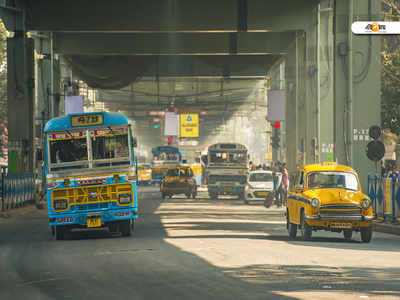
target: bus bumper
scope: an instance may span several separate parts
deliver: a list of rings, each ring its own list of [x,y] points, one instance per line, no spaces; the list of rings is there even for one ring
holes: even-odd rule
[[[107,223],[118,221],[133,219],[138,219],[138,213],[137,208],[130,208],[128,209],[120,209],[108,210],[73,213],[65,213],[53,214],[49,215],[49,220],[50,226],[60,226],[83,227],[91,227],[87,225],[89,224],[88,219],[93,218],[100,218],[101,222],[101,226],[95,226],[98,227],[103,227],[107,225]]]

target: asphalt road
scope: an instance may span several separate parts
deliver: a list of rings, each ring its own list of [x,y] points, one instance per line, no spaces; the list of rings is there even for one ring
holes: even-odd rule
[[[50,234],[45,210],[31,212],[27,215],[0,221],[0,300],[17,299],[86,299],[151,299],[316,299],[400,299],[400,237],[376,232],[370,244],[361,243],[359,235],[354,235],[352,241],[344,241],[342,235],[325,232],[315,232],[313,242],[290,241],[287,234],[282,209],[273,208],[267,209],[258,204],[245,205],[240,201],[228,198],[212,201],[201,191],[198,198],[189,200],[178,196],[162,201],[156,187],[140,187],[140,216],[133,236],[125,238],[110,235],[108,231],[72,232],[65,241],[55,241]]]

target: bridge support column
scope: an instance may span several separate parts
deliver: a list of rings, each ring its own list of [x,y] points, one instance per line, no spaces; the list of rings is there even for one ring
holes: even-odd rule
[[[35,110],[34,99],[34,44],[32,39],[27,38],[22,14],[16,14],[15,22],[13,28],[6,28],[14,33],[14,37],[7,40],[7,56],[8,78],[7,86],[8,98],[8,124],[9,154],[8,163],[10,173],[17,173],[32,172],[34,168],[34,163],[35,143],[34,114]]]
[[[368,128],[372,125],[381,125],[380,114],[381,101],[380,97],[381,65],[380,49],[381,45],[381,35],[355,35],[351,33],[351,22],[358,20],[377,20],[380,10],[380,2],[369,0],[336,0],[335,15],[335,62],[334,69],[335,73],[334,86],[335,140],[335,158],[340,163],[347,164],[358,170],[364,192],[366,192],[367,180],[367,175],[374,172],[374,163],[368,160],[365,151],[366,146],[370,139],[368,135]]]
[[[304,144],[305,128],[308,126],[303,122],[307,121],[304,117],[305,110],[306,92],[305,85],[306,81],[305,76],[305,33],[303,32],[298,32],[294,43],[288,48],[288,54],[285,62],[286,104],[286,119],[285,123],[286,133],[285,137],[287,166],[290,172],[294,172],[297,166],[305,163],[305,149]]]

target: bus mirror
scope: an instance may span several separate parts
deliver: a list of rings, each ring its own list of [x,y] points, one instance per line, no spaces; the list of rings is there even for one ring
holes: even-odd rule
[[[201,161],[206,165],[207,165],[208,160],[206,155],[202,155],[201,157]]]
[[[137,138],[135,137],[133,138],[132,139],[132,147],[137,147]]]
[[[43,154],[42,149],[37,149],[36,152],[36,157],[37,161],[42,161],[43,159]]]

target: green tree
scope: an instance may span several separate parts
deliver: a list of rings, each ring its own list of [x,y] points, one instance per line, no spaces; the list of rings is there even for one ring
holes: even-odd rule
[[[400,35],[383,35],[382,56],[382,106],[381,110],[382,118],[382,125],[384,129],[388,129],[394,134],[390,138],[396,142],[396,153],[397,167],[400,168],[400,85]],[[383,4],[383,11],[386,21],[400,21],[400,0],[382,0]]]
[[[7,122],[7,33],[4,25],[0,20],[0,157],[5,159],[5,154],[3,151],[3,147],[5,147],[8,139]]]

